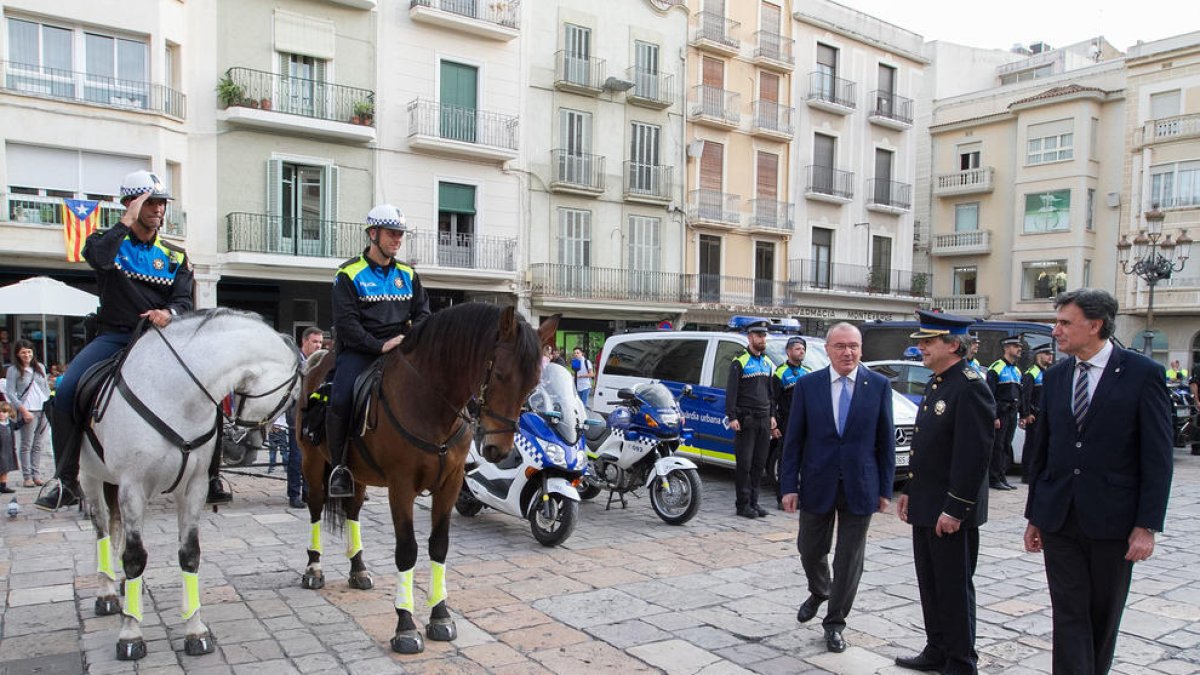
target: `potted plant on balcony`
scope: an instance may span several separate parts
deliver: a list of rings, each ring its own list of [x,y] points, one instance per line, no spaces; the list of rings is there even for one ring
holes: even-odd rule
[[[890,270],[886,268],[874,267],[869,269],[868,278],[868,293],[879,293],[886,292],[890,275]]]
[[[227,73],[219,82],[216,90],[218,94],[218,98],[222,108],[227,108],[231,106],[239,106],[244,104],[245,96],[245,91],[242,86],[234,82]]]
[[[355,102],[353,109],[353,116],[351,121],[356,124],[360,124],[369,126],[373,125],[374,106],[373,102],[366,100]]]
[[[914,273],[912,277],[911,288],[911,294],[915,297],[925,297],[928,283],[928,273]]]
[[[260,102],[261,108],[262,109],[267,111],[272,110],[272,100],[268,97],[263,97]]]

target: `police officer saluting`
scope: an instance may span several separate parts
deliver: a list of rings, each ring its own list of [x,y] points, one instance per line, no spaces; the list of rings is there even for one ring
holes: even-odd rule
[[[372,208],[366,217],[365,230],[371,242],[362,254],[343,263],[335,276],[332,302],[336,353],[335,369],[326,419],[326,429],[333,468],[331,475],[328,496],[332,498],[352,497],[354,493],[353,477],[346,466],[345,452],[353,399],[353,387],[356,379],[375,359],[397,347],[413,325],[430,315],[427,295],[413,268],[394,260],[407,229],[405,217],[396,206],[384,204]]]
[[[1053,357],[1050,344],[1046,344],[1032,350],[1034,362],[1022,375],[1020,425],[1025,431],[1025,438],[1022,454],[1023,482],[1028,483],[1030,479],[1028,470],[1032,463],[1032,449],[1035,445],[1034,441],[1040,413],[1044,371],[1051,366]]]
[[[730,363],[726,387],[726,415],[730,427],[735,433],[735,475],[736,493],[735,506],[737,515],[748,518],[765,517],[768,512],[758,504],[758,491],[767,458],[772,430],[776,428],[774,399],[772,381],[775,368],[765,352],[770,323],[765,318],[751,322],[747,327],[748,349]]]
[[[989,484],[992,489],[1005,490],[1015,489],[1006,479],[1009,452],[1015,432],[1018,410],[1020,406],[1022,373],[1016,364],[1021,352],[1021,336],[1011,335],[1000,341],[1003,350],[1002,358],[996,360],[989,368],[987,374],[987,383],[996,402],[996,408],[994,426],[996,430],[992,450]]]
[[[77,503],[81,492],[77,481],[82,430],[75,418],[75,395],[80,378],[93,365],[113,356],[129,344],[140,321],[144,319],[161,328],[169,324],[173,317],[193,308],[193,274],[185,250],[160,238],[157,233],[164,220],[166,204],[171,197],[156,174],[142,170],[126,175],[120,186],[121,203],[127,208],[119,222],[109,229],[95,232],[87,238],[82,254],[87,263],[95,270],[99,290],[98,335],[75,357],[56,390],[51,424],[58,485],[34,501],[38,509],[51,510]],[[226,503],[232,498],[223,490],[214,472],[220,461],[219,453],[214,452],[208,503]]]
[[[913,552],[927,641],[920,655],[896,658],[896,664],[904,668],[960,675],[978,673],[975,646],[975,596],[973,578],[979,547],[978,527],[986,522],[988,489],[985,483],[994,432],[994,401],[982,377],[963,360],[969,348],[966,328],[974,319],[918,310],[920,330],[910,336],[918,341],[924,364],[934,372],[917,416],[912,445],[912,475],[896,505],[899,518],[913,526]]]

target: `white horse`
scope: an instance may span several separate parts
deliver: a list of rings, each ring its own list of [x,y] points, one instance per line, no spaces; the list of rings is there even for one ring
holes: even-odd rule
[[[142,540],[145,506],[154,495],[168,491],[175,495],[178,523],[179,558],[183,592],[182,613],[186,623],[185,653],[193,656],[212,652],[215,646],[208,628],[200,618],[199,561],[199,518],[206,501],[209,465],[222,423],[220,401],[231,391],[238,394],[239,406],[234,412],[235,421],[249,427],[271,422],[297,396],[300,371],[299,355],[294,345],[253,314],[218,308],[177,317],[163,330],[150,329],[132,344],[118,375],[125,385],[113,387],[92,431],[104,457],[93,446],[93,437],[85,437],[81,459],[81,486],[91,508],[90,516],[97,535],[99,593],[94,607],[99,616],[124,612],[116,653],[121,661],[144,658],[147,650],[142,635],[142,578],[148,556]],[[124,609],[117,600],[118,586],[113,569],[110,532],[121,538],[121,553],[124,575]]]

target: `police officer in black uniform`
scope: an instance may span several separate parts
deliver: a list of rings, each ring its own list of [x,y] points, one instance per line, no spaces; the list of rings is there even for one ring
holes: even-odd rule
[[[335,368],[326,420],[326,430],[333,467],[328,494],[331,498],[351,497],[354,493],[353,477],[346,466],[345,453],[353,402],[353,388],[356,378],[379,357],[395,348],[414,325],[431,314],[427,295],[414,269],[394,259],[407,229],[405,216],[394,205],[384,204],[371,208],[364,226],[371,243],[362,254],[343,263],[335,276],[333,294],[333,318],[336,352]]]
[[[801,336],[793,336],[788,338],[785,346],[786,362],[776,368],[772,382],[774,390],[776,427],[772,432],[771,445],[768,464],[778,467],[782,455],[783,435],[788,426],[788,415],[790,411],[793,391],[797,380],[811,371],[802,364],[807,348],[807,341]],[[782,510],[782,481],[776,480],[777,506]]]
[[[974,319],[918,310],[921,328],[910,336],[918,341],[925,365],[934,371],[917,417],[912,444],[912,475],[897,503],[899,519],[913,526],[913,551],[927,640],[924,650],[916,656],[896,658],[896,664],[905,668],[959,675],[978,673],[975,645],[975,595],[973,581],[979,546],[978,527],[986,522],[988,489],[986,481],[994,431],[994,401],[981,375],[963,360],[968,348],[967,327]]]
[[[1031,450],[1035,445],[1034,440],[1040,415],[1040,407],[1042,392],[1044,371],[1051,365],[1053,357],[1051,347],[1048,343],[1032,350],[1034,361],[1022,375],[1020,417],[1019,424],[1026,431],[1022,454],[1022,482],[1028,483],[1030,479],[1028,469],[1032,464]]]
[[[775,367],[765,353],[770,323],[766,318],[752,322],[746,326],[748,345],[747,350],[731,361],[726,386],[726,415],[730,427],[735,433],[735,480],[736,490],[735,507],[737,515],[748,518],[765,517],[768,512],[758,504],[758,492],[769,450],[771,433],[777,426],[774,416],[775,406],[772,383]]]
[[[88,236],[81,254],[95,271],[99,290],[98,333],[72,361],[55,393],[51,426],[58,484],[35,501],[37,508],[52,510],[77,503],[81,492],[77,481],[82,430],[74,415],[75,395],[79,380],[90,367],[116,354],[128,345],[139,322],[144,318],[160,328],[169,324],[173,317],[193,308],[193,272],[185,250],[158,237],[170,196],[159,177],[142,169],[125,176],[120,186],[121,200],[126,210],[119,222],[107,230],[99,230]],[[226,503],[232,498],[222,487],[216,473],[220,463],[219,452],[214,452],[210,473],[209,503]]]
[[[990,365],[986,376],[987,384],[996,402],[996,408],[994,425],[996,430],[992,450],[989,484],[992,489],[1005,490],[1015,489],[1006,479],[1009,462],[1009,454],[1017,423],[1018,412],[1020,407],[1022,374],[1017,364],[1022,348],[1020,336],[1012,334],[1001,341],[1002,357]]]

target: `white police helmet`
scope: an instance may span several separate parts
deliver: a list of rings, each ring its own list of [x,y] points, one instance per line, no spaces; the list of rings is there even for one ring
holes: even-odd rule
[[[382,204],[374,207],[370,210],[366,218],[365,225],[365,229],[377,227],[394,230],[407,231],[405,215],[396,207],[389,204]]]
[[[126,175],[123,179],[120,186],[121,201],[139,196],[144,193],[151,193],[150,198],[168,200],[172,199],[165,185],[157,175],[145,170],[139,170]]]

